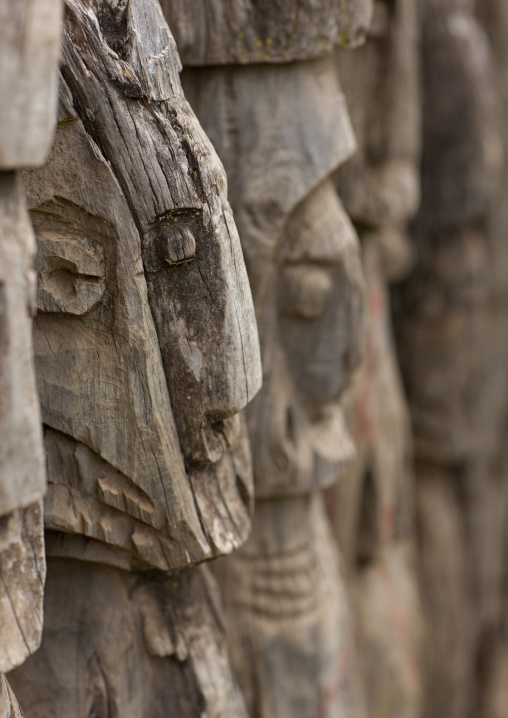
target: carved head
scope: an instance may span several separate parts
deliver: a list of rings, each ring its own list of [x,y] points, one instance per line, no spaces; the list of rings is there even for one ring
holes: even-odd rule
[[[231,198],[247,263],[261,339],[264,380],[263,389],[248,410],[257,497],[306,492],[336,479],[339,466],[351,455],[351,444],[344,429],[338,399],[360,357],[363,288],[356,234],[328,177],[354,150],[354,138],[336,72],[334,57],[312,62],[240,68],[185,70],[184,89],[226,166],[231,189]]]
[[[422,153],[422,202],[412,228],[412,238],[418,257],[414,270],[397,291],[394,304],[400,359],[411,407],[416,457],[420,459],[459,465],[473,457],[484,456],[487,436],[494,436],[496,423],[504,411],[496,371],[496,319],[491,317],[495,278],[492,260],[494,255],[489,223],[503,156],[493,71],[488,41],[469,6],[455,0],[426,0],[422,5],[423,144]]]
[[[65,15],[60,113],[56,142],[48,165],[27,177],[29,203],[38,241],[39,314],[35,330],[36,361],[47,440],[50,488],[47,513],[50,527],[115,544],[150,565],[171,569],[226,551],[241,542],[248,530],[249,462],[245,431],[237,414],[259,390],[261,374],[253,308],[236,228],[227,202],[224,170],[183,96],[178,76],[179,62],[175,46],[157,3],[134,0],[123,3],[98,2],[94,11],[79,0],[68,0]],[[63,511],[64,494],[70,490],[79,509]]]

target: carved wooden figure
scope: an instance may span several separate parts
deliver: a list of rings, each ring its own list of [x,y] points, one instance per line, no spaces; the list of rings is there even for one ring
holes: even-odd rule
[[[247,411],[253,457],[256,499],[253,536],[235,555],[214,564],[226,609],[232,658],[251,717],[271,718],[360,715],[354,664],[352,624],[341,567],[326,520],[320,490],[334,482],[354,453],[338,401],[361,357],[363,286],[357,237],[336,193],[329,175],[354,152],[355,143],[333,56],[309,60],[323,54],[311,36],[324,18],[318,11],[312,16],[316,26],[295,24],[293,48],[284,55],[285,10],[294,5],[286,2],[267,12],[261,2],[255,2],[245,21],[232,56],[209,54],[214,62],[236,62],[236,66],[191,68],[209,61],[201,52],[202,42],[190,46],[182,29],[175,37],[184,45],[184,91],[224,163],[254,298],[263,355],[263,389]],[[270,51],[257,58],[251,51],[250,39],[265,21],[274,28]],[[163,4],[169,18],[179,5],[168,0]],[[210,48],[217,42],[212,25],[207,27]],[[210,2],[211,11],[227,4]],[[345,6],[332,2],[336,19],[338,10]],[[354,11],[361,14],[361,3],[354,4]]]
[[[421,656],[422,648],[422,621],[415,567],[412,557],[412,504],[413,484],[409,419],[392,337],[388,283],[407,272],[410,253],[405,227],[416,211],[419,198],[419,161],[420,135],[418,78],[417,9],[414,0],[376,1],[367,43],[357,51],[339,54],[337,58],[359,150],[336,174],[336,186],[346,209],[359,230],[367,289],[367,327],[366,358],[344,403],[358,453],[347,475],[327,492],[327,505],[337,538],[349,565],[349,580],[353,589],[357,620],[359,659],[369,718],[419,717],[422,704]]]
[[[489,209],[487,224],[489,262],[488,275],[489,299],[488,315],[489,381],[483,386],[495,386],[495,392],[489,391],[489,413],[483,413],[482,436],[488,443],[482,459],[472,477],[469,501],[461,506],[467,522],[469,536],[467,558],[469,564],[475,608],[475,618],[479,625],[475,659],[477,670],[473,711],[482,718],[501,718],[506,711],[508,696],[508,625],[506,568],[507,544],[506,524],[508,516],[508,455],[506,449],[506,439],[508,408],[508,344],[505,330],[508,304],[507,280],[508,256],[506,240],[508,227],[508,59],[506,40],[508,29],[508,5],[498,0],[478,0],[475,4],[477,15],[487,33],[493,58],[495,84],[493,88],[497,95],[500,138],[492,131],[486,138],[493,153],[501,140],[498,151],[503,152],[502,170]]]
[[[486,38],[463,2],[426,0],[422,5],[423,142],[422,167],[422,202],[411,233],[416,259],[414,269],[396,293],[395,314],[399,352],[411,410],[416,463],[416,504],[421,582],[429,634],[424,715],[459,717],[478,715],[476,679],[482,658],[479,652],[482,631],[491,620],[496,582],[496,551],[487,549],[492,535],[481,530],[492,506],[492,524],[499,526],[495,496],[497,488],[490,485],[489,472],[494,469],[495,443],[502,424],[506,384],[498,367],[496,340],[491,322],[493,305],[490,241],[487,230],[491,202],[498,175],[501,142],[495,124],[496,113],[493,98],[493,81]]]
[[[249,533],[252,496],[252,472],[245,424],[238,413],[259,390],[261,373],[255,317],[238,235],[227,200],[224,169],[182,94],[176,46],[156,0],[128,0],[124,2],[66,0],[58,130],[49,162],[40,170],[26,174],[27,198],[37,237],[38,310],[33,337],[45,435],[49,484],[45,507],[48,565],[44,633],[40,652],[12,676],[12,684],[23,699],[27,718],[53,715],[80,716],[244,716],[243,701],[231,675],[214,581],[205,568],[183,569],[238,547]]]
[[[42,498],[46,489],[40,416],[34,375],[31,324],[35,307],[34,240],[32,228],[26,210],[19,168],[42,164],[51,142],[56,117],[57,63],[60,41],[60,0],[21,0],[15,4],[2,0],[0,4],[0,186],[0,687],[0,716],[21,716],[13,692],[2,674],[21,664],[40,644],[42,625],[42,608],[45,567],[43,536]]]

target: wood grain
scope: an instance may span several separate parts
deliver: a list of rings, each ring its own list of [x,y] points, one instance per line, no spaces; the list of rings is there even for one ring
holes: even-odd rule
[[[369,24],[373,0],[318,0],[314,3],[303,0],[284,0],[274,3],[263,0],[201,0],[191,5],[185,0],[162,0],[161,5],[175,37],[184,66],[225,65],[247,65],[257,63],[289,63],[295,61],[315,59],[331,53],[339,48],[353,47],[363,42]]]
[[[2,100],[0,107],[0,171],[42,165],[50,148],[54,129],[58,84],[58,62],[60,46],[62,0],[23,0],[13,3],[8,0],[1,0],[0,7],[0,94]]]

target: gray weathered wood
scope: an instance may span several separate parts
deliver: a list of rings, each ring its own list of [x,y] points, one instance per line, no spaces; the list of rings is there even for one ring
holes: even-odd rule
[[[354,627],[343,574],[327,523],[321,495],[303,496],[258,501],[253,532],[247,543],[232,556],[214,562],[211,568],[219,580],[226,611],[232,661],[245,697],[249,715],[267,718],[293,718],[297,716],[322,716],[328,718],[345,715],[357,718],[363,715],[362,704],[358,690],[354,641]]]
[[[357,152],[335,175],[337,191],[359,232],[366,285],[366,341],[365,360],[345,398],[343,407],[358,451],[345,477],[327,492],[327,507],[333,528],[348,565],[348,584],[353,592],[361,682],[369,718],[420,718],[423,700],[422,611],[413,552],[413,478],[409,416],[397,362],[391,328],[389,282],[404,275],[412,258],[405,227],[416,211],[419,199],[420,114],[418,72],[417,4],[413,0],[377,1],[366,45],[354,53],[340,53],[337,60],[358,146]]]
[[[198,568],[169,573],[154,572],[150,577],[106,566],[60,558],[49,558],[46,589],[44,630],[41,647],[23,666],[10,674],[9,679],[24,709],[27,718],[42,718],[49,715],[70,717],[119,715],[125,718],[162,718],[166,716],[224,718],[246,718],[244,703],[231,673],[221,621],[221,612],[217,590],[206,569]]]
[[[508,302],[507,284],[508,258],[506,239],[508,224],[508,57],[505,39],[508,31],[508,5],[498,0],[478,0],[475,4],[478,16],[487,33],[492,51],[499,104],[500,127],[504,156],[501,178],[489,219],[489,237],[492,256],[491,286],[494,296],[489,320],[492,332],[491,340],[496,349],[496,365],[497,385],[504,414],[502,424],[495,432],[496,442],[488,468],[480,478],[483,497],[481,510],[476,513],[478,532],[482,538],[476,555],[477,595],[481,596],[482,612],[486,617],[482,639],[482,681],[479,686],[478,713],[481,718],[501,718],[508,699],[508,659],[506,559],[508,546],[506,530],[508,511],[508,456],[505,448],[508,369],[506,361],[508,350],[507,336],[505,331]]]
[[[310,62],[185,69],[182,77],[185,92],[226,167],[232,202],[249,273],[262,345],[264,385],[247,411],[253,455],[256,497],[253,535],[242,550],[214,566],[225,601],[232,660],[251,715],[265,718],[322,716],[363,715],[356,677],[351,617],[346,607],[345,586],[338,570],[336,550],[327,533],[319,489],[335,482],[354,452],[338,401],[359,361],[362,347],[363,287],[357,236],[329,177],[354,151],[354,138],[333,57]]]
[[[424,648],[427,644],[418,585],[415,579],[416,563],[413,548],[406,540],[384,544],[384,549],[376,561],[369,563],[350,584],[354,589],[354,604],[357,623],[357,639],[358,661],[363,684],[368,716],[422,716],[422,683]]]
[[[111,50],[96,18],[78,2],[67,4],[60,117],[54,149],[45,167],[26,175],[28,201],[37,236],[40,310],[34,332],[39,385],[49,460],[48,528],[100,540],[121,549],[123,564],[175,569],[230,550],[246,539],[249,525],[250,463],[242,421],[234,416],[256,392],[261,379],[255,320],[238,238],[226,197],[223,169],[183,97],[177,73],[178,59],[170,33],[155,3],[143,5],[145,14],[152,6],[153,19],[136,17],[134,1],[125,12],[125,42],[136,61],[132,66]],[[150,66],[151,39],[142,33],[156,24],[166,43],[153,70],[156,79],[135,74],[135,66]],[[179,259],[178,251],[186,236],[196,247]],[[112,33],[106,5],[100,21]]]
[[[225,166],[229,184],[229,197],[234,210],[246,260],[255,303],[262,303],[269,275],[265,265],[272,262],[288,219],[294,208],[337,167],[354,153],[355,143],[350,120],[333,58],[313,62],[284,65],[193,69],[184,70],[182,80],[186,96],[199,118]]]
[[[175,571],[236,548],[248,535],[252,505],[252,475],[246,425],[238,413],[260,388],[261,372],[255,316],[238,236],[226,196],[226,182],[223,168],[183,95],[178,75],[179,60],[171,34],[155,0],[87,3],[66,1],[59,117],[54,147],[46,165],[25,175],[28,203],[37,238],[38,308],[33,337],[45,433],[49,486],[44,508],[49,567],[46,588],[44,630],[40,652],[10,675],[28,717],[111,715],[246,718],[243,701],[231,674],[215,584],[204,570]]]
[[[31,320],[35,310],[34,237],[25,206],[23,189],[18,168],[40,164],[45,160],[51,141],[55,122],[61,6],[60,0],[21,0],[15,3],[0,0],[0,401],[0,672],[10,671],[39,646],[42,624],[42,604],[45,567],[43,536],[42,497],[45,491],[45,478],[40,415],[35,384],[31,331]],[[6,678],[0,674],[0,716],[7,718],[23,716]]]
[[[35,277],[32,267],[34,248],[33,234],[24,203],[23,188],[18,174],[0,172],[0,409],[0,423],[2,438],[0,445],[0,515],[28,506],[41,498],[45,489],[44,463],[41,442],[40,416],[36,394],[32,352],[31,321],[34,310],[35,290]]]
[[[1,0],[0,5],[0,126],[0,170],[10,170],[43,164],[50,148],[54,129],[57,94],[57,68],[60,44],[62,0]]]
[[[41,638],[43,615],[43,593],[45,574],[45,562],[43,532],[43,519],[42,500],[30,507],[10,512],[0,518],[0,672],[7,672],[22,663],[28,655],[38,648]]]
[[[357,562],[364,564],[376,560],[387,545],[403,536],[407,537],[412,532],[413,484],[411,441],[408,410],[396,359],[390,323],[390,311],[389,292],[383,270],[382,253],[375,231],[369,234],[363,233],[363,267],[367,286],[366,353],[365,360],[343,402],[348,425],[356,445],[356,456],[346,475],[336,486],[330,488],[327,498],[327,505],[340,546],[353,574],[357,569]]]
[[[493,77],[487,41],[469,8],[462,3],[427,0],[422,5],[423,146],[422,165],[422,203],[411,232],[416,258],[415,268],[395,294],[395,314],[399,352],[412,415],[416,461],[416,505],[421,583],[430,637],[424,716],[480,716],[479,695],[498,615],[502,577],[498,549],[503,531],[506,492],[498,467],[502,466],[497,445],[506,417],[506,356],[496,337],[501,325],[495,303],[495,284],[488,226],[493,196],[499,176],[501,140],[496,124]]]
[[[196,66],[226,64],[281,63],[319,58],[339,48],[353,47],[363,42],[369,23],[373,0],[318,0],[312,3],[299,0],[284,0],[274,3],[263,0],[202,0],[190,3],[185,0],[162,0],[161,4],[176,39],[183,64]]]
[[[35,296],[35,275],[33,269],[34,237],[25,206],[19,172],[0,172],[0,501],[0,672],[5,672],[20,664],[39,644],[42,625],[42,602],[45,571],[43,537],[42,500],[45,490],[45,477],[40,418],[34,375],[31,327]]]
[[[1,718],[24,718],[20,707],[5,676],[0,676],[0,714]]]
[[[399,0],[393,3],[377,0],[374,6],[374,14],[366,45],[353,53],[338,53],[337,60],[359,149],[337,174],[337,187],[347,213],[362,226],[377,228],[383,227],[400,228],[415,214],[419,200],[419,160],[420,142],[419,67],[416,2],[412,0]]]
[[[352,153],[354,142],[347,110],[331,60],[289,66],[189,70],[184,73],[184,89],[224,162],[230,181],[232,201],[249,272],[264,354],[264,388],[249,410],[257,497],[300,492],[335,481],[336,469],[350,452],[350,444],[344,436],[340,411],[330,406],[343,389],[359,359],[361,342],[362,284],[356,236],[327,176]],[[304,403],[310,400],[317,411],[308,413]],[[249,99],[255,91],[257,101],[253,112]],[[291,438],[288,421],[296,434]],[[329,405],[320,414],[319,405]]]

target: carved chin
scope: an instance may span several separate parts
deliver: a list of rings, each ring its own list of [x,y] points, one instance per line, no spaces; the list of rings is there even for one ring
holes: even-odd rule
[[[251,416],[251,430],[256,493],[257,497],[300,494],[316,488],[323,488],[335,482],[355,455],[354,444],[346,428],[342,410],[338,402],[317,408],[309,405],[285,372],[284,374],[275,371],[270,380],[266,382],[259,399],[255,400]],[[274,405],[273,394],[277,400]]]

